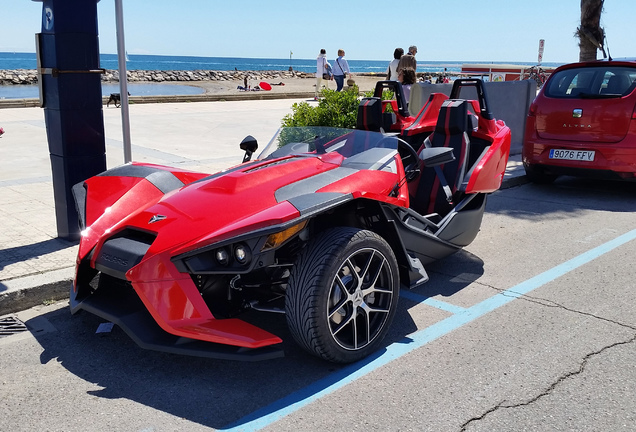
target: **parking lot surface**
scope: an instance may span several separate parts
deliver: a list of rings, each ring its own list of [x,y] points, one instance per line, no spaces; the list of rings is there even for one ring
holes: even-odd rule
[[[286,358],[253,364],[184,357],[141,350],[118,328],[107,334],[95,334],[101,320],[86,313],[71,317],[65,302],[30,309],[17,314],[32,330],[1,338],[0,430],[117,430],[127,431],[210,430],[425,430],[436,431],[581,430],[632,430],[636,424],[636,368],[635,364],[636,308],[632,299],[636,272],[632,264],[636,250],[635,185],[565,178],[548,187],[528,184],[499,191],[490,196],[480,235],[466,250],[427,267],[431,280],[421,288],[404,293],[385,349],[366,361],[344,367],[326,363],[301,352],[287,336],[282,319],[278,331],[285,341]]]

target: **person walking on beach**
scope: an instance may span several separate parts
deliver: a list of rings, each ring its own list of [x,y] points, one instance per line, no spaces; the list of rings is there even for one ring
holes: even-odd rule
[[[397,69],[398,73],[402,69],[407,67],[411,67],[416,72],[416,61],[415,56],[417,52],[417,47],[414,45],[409,47],[408,53],[402,56],[399,61]]]
[[[330,79],[330,74],[331,66],[326,58],[326,49],[321,49],[317,59],[316,85],[315,94],[314,100],[318,100],[318,96],[321,90],[323,84],[323,80],[326,88],[329,88],[328,83]]]
[[[344,81],[347,76],[347,74],[351,74],[347,60],[344,58],[345,52],[343,49],[338,49],[338,56],[335,61],[336,65],[335,63],[333,70],[334,79],[336,82],[337,87],[336,91],[341,91],[344,85]]]
[[[390,63],[388,67],[386,72],[387,76],[386,80],[398,81],[398,73],[397,69],[400,59],[404,55],[404,50],[401,48],[396,48],[394,51],[394,59]]]

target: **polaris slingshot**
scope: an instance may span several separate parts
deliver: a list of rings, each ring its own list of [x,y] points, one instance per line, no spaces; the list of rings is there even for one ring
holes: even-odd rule
[[[141,347],[161,351],[226,359],[266,360],[283,355],[281,338],[244,318],[246,314],[283,313],[294,340],[307,351],[328,361],[344,363],[359,360],[379,348],[395,313],[400,288],[409,289],[428,281],[424,266],[469,245],[479,230],[488,194],[500,188],[509,153],[510,129],[491,116],[480,80],[458,80],[449,98],[435,93],[415,117],[409,113],[398,83],[379,81],[375,96],[360,101],[357,129],[311,128],[282,128],[255,160],[250,160],[258,145],[250,136],[240,144],[246,155],[241,165],[210,175],[164,166],[135,163],[113,168],[73,187],[82,231],[71,294],[71,312],[85,310],[117,324]],[[458,99],[462,87],[472,88],[477,95],[473,100]],[[394,89],[397,100],[383,102],[380,97],[384,88]]]

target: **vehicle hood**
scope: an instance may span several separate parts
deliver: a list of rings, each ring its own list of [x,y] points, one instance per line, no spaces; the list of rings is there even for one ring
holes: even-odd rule
[[[86,251],[97,243],[115,235],[119,232],[132,229],[156,235],[148,252],[155,253],[171,248],[182,247],[188,244],[200,244],[202,240],[219,241],[229,236],[235,236],[252,230],[285,222],[299,216],[299,210],[288,201],[303,195],[314,194],[317,190],[358,172],[354,169],[340,167],[341,155],[335,154],[321,157],[289,157],[276,160],[248,164],[198,180],[165,194],[157,193],[156,189],[140,182],[126,192],[85,230],[80,247]],[[91,192],[89,183],[88,198],[90,202]]]

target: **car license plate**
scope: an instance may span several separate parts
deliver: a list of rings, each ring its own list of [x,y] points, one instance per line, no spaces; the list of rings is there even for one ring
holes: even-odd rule
[[[551,149],[549,153],[549,158],[552,159],[572,160],[583,161],[593,161],[595,156],[595,151],[584,151],[561,149]]]

